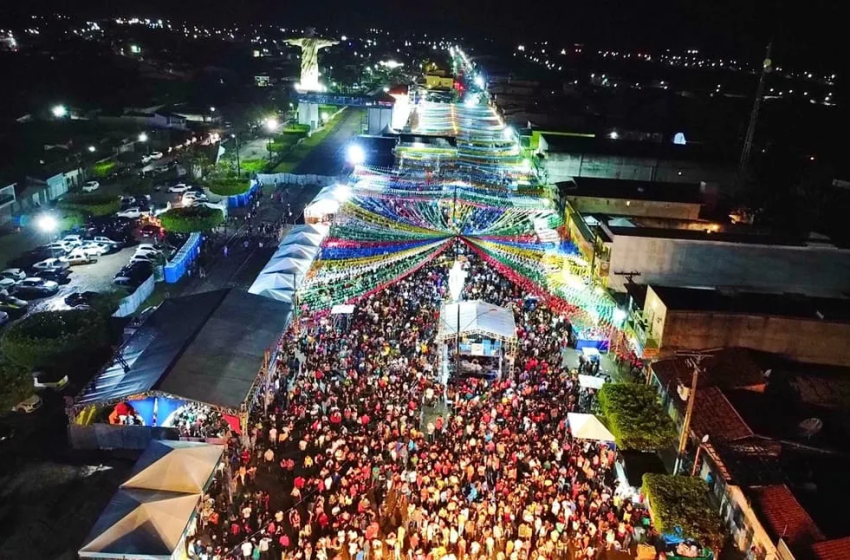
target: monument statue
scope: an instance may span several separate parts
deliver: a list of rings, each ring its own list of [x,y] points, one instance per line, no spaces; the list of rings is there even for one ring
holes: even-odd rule
[[[301,47],[301,73],[299,89],[309,91],[316,91],[320,90],[319,78],[318,55],[319,50],[326,47],[338,44],[340,41],[319,38],[315,36],[315,29],[309,28],[304,37],[284,40],[291,45],[295,45]]]

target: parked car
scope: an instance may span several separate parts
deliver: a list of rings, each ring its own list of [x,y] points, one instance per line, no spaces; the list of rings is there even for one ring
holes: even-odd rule
[[[28,302],[10,295],[7,290],[0,290],[0,311],[5,312],[14,317],[20,316],[24,314],[28,307]]]
[[[101,256],[109,253],[116,248],[111,244],[103,243],[99,243],[91,241],[87,241],[80,247],[78,249],[93,257]]]
[[[141,217],[142,213],[139,207],[131,207],[124,210],[117,212],[116,215],[118,217],[132,219],[137,219]]]
[[[71,265],[90,264],[98,261],[95,255],[91,255],[81,248],[76,248],[67,255],[59,259]]]
[[[16,285],[18,281],[8,278],[0,278],[0,290],[8,290],[12,288]]]
[[[191,188],[190,186],[183,183],[179,183],[176,185],[171,186],[167,189],[169,193],[184,193],[190,190]]]
[[[60,258],[49,258],[34,264],[32,268],[37,272],[60,270],[66,269],[70,266],[68,261],[64,260],[66,257]]]
[[[134,254],[134,257],[138,256],[153,257],[159,257],[164,255],[160,250],[148,247],[139,246]]]
[[[17,412],[32,413],[43,405],[42,400],[38,395],[34,395],[19,403],[12,408],[12,410]]]
[[[160,159],[164,157],[163,153],[158,151],[155,151],[150,154],[151,159],[156,160]]]
[[[67,246],[71,247],[71,248],[80,246],[84,241],[82,235],[75,234],[71,234],[63,237],[61,241],[63,243]]]
[[[123,246],[122,242],[114,240],[112,238],[104,236],[95,236],[90,239],[90,241],[95,243],[102,244],[111,245],[115,250]]]
[[[5,325],[9,320],[10,319],[9,314],[4,311],[0,311],[0,326]]]
[[[57,282],[46,280],[40,277],[30,277],[20,281],[15,287],[14,292],[15,296],[20,295],[24,297],[44,297],[55,294],[58,290],[59,286]]]
[[[161,231],[160,227],[153,224],[146,224],[140,228],[139,232],[141,236],[146,238],[150,237],[154,237],[159,235]]]
[[[189,191],[184,193],[182,197],[182,204],[185,206],[190,206],[194,203],[201,202],[205,202],[209,200],[205,193],[199,193],[195,191]]]
[[[98,190],[99,186],[99,182],[95,181],[87,181],[82,187],[82,191],[85,192],[92,192]]]
[[[52,256],[62,256],[74,247],[62,241],[59,241],[48,244],[43,248]]]
[[[64,301],[66,305],[73,308],[82,307],[88,307],[91,305],[92,301],[98,294],[97,292],[89,291],[83,292],[76,292],[67,296]]]
[[[48,270],[37,273],[39,277],[45,280],[50,280],[60,284],[64,284],[69,282],[69,277],[71,271],[69,267],[68,269],[54,270]]]
[[[10,268],[3,270],[0,274],[0,278],[5,278],[10,279],[16,281],[22,280],[26,277],[26,273],[22,269],[18,268]]]

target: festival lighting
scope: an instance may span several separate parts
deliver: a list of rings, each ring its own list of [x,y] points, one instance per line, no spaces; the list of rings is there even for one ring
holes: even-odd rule
[[[511,127],[506,127],[503,131],[503,137],[507,140],[511,140],[513,139],[515,134],[515,130]]]
[[[347,161],[353,165],[362,165],[365,161],[365,153],[362,147],[358,144],[350,144],[346,151]]]
[[[620,307],[616,307],[613,311],[612,315],[612,319],[613,323],[617,326],[621,326],[625,320],[627,315],[626,311]]]
[[[54,117],[61,118],[65,117],[68,113],[67,108],[63,105],[57,105],[52,107],[51,111]]]
[[[485,85],[484,79],[480,74],[475,76],[474,81],[477,87],[483,89]]]

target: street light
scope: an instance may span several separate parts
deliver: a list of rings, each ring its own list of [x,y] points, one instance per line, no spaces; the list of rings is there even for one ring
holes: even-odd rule
[[[94,153],[96,150],[95,146],[91,145],[87,148],[89,152]]]
[[[58,221],[53,215],[49,214],[42,214],[36,218],[36,225],[38,229],[44,232],[49,234],[53,234],[58,228]]]
[[[269,132],[274,132],[278,129],[279,125],[279,120],[275,117],[270,117],[265,120],[265,126]]]
[[[327,112],[323,112],[321,115],[322,120],[323,122],[327,122],[329,119],[329,115]]]
[[[215,112],[216,110],[217,109],[213,106],[210,107],[210,112]]]
[[[360,165],[364,163],[365,159],[365,153],[362,147],[358,144],[351,144],[347,149],[347,161],[353,165]]]
[[[147,142],[148,140],[148,135],[145,133],[143,132],[139,134],[138,139],[139,142]]]
[[[67,108],[63,105],[57,105],[51,108],[53,116],[57,118],[61,118],[66,117],[68,113]]]

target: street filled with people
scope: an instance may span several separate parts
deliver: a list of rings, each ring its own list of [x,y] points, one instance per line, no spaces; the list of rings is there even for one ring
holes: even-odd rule
[[[495,380],[452,374],[444,387],[440,381],[440,346],[436,339],[441,305],[448,299],[448,271],[454,259],[447,250],[410,275],[375,291],[365,286],[347,328],[337,328],[328,312],[312,313],[306,307],[282,339],[276,371],[261,392],[251,414],[248,433],[233,436],[228,446],[228,467],[210,491],[195,532],[188,544],[190,555],[199,558],[272,558],[308,560],[429,560],[615,558],[653,535],[647,512],[617,482],[613,444],[573,439],[567,421],[568,412],[587,412],[593,396],[580,386],[577,373],[565,367],[564,351],[572,342],[569,321],[498,274],[459,240],[468,274],[463,299],[478,299],[513,310],[517,326],[517,353]]]

